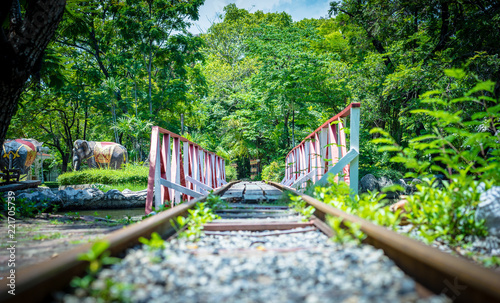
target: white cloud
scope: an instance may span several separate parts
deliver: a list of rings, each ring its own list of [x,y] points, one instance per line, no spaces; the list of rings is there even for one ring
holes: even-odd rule
[[[199,16],[199,21],[193,22],[193,26],[189,30],[195,34],[206,31],[216,19],[217,14],[222,14],[225,6],[231,3],[235,3],[237,7],[246,9],[252,12],[260,10],[266,13],[271,12],[280,12],[284,11],[292,16],[294,21],[298,21],[307,18],[317,18],[326,16],[329,8],[330,0],[319,0],[313,1],[301,0],[297,1],[287,0],[238,0],[234,1],[228,0],[207,0],[200,9]]]

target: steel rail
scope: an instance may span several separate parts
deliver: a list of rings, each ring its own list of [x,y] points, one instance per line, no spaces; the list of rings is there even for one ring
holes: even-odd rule
[[[268,181],[268,183],[284,191],[288,191],[296,195],[301,196],[303,200],[316,209],[315,215],[323,221],[326,215],[330,215],[338,217],[345,221],[358,224],[367,237],[364,242],[382,250],[391,259],[406,273],[423,286],[437,294],[445,294],[457,302],[500,302],[500,274],[461,258],[443,252],[439,250],[358,217],[344,212],[309,196],[301,193],[290,187],[274,182]]]
[[[40,302],[46,300],[50,293],[62,289],[67,286],[73,277],[83,275],[87,267],[87,262],[78,260],[79,255],[88,251],[92,247],[91,243],[80,245],[71,250],[62,253],[56,258],[39,263],[32,266],[25,267],[16,272],[15,289],[15,296],[8,294],[7,280],[0,284],[0,302]],[[167,238],[176,232],[169,220],[174,219],[178,216],[185,216],[188,214],[187,210],[195,206],[196,203],[204,201],[208,195],[179,205],[166,211],[157,214],[138,223],[126,227],[111,233],[102,240],[108,242],[109,246],[108,250],[115,256],[133,246],[139,244],[138,238],[143,237],[149,237],[154,231]],[[212,192],[217,195],[221,194],[238,181],[234,181],[227,184]]]

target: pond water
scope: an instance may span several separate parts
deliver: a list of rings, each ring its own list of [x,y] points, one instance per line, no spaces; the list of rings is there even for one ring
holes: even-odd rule
[[[140,218],[145,215],[145,210],[143,207],[141,208],[114,209],[89,210],[65,211],[56,212],[61,215],[65,214],[78,212],[79,216],[91,216],[105,218],[110,215],[110,219],[117,220],[127,218],[127,216],[134,217],[138,217]]]

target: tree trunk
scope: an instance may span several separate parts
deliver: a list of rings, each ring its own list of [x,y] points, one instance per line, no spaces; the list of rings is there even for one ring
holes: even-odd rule
[[[45,49],[52,38],[57,27],[62,17],[66,2],[65,0],[40,0],[28,1],[29,5],[25,6],[24,16],[21,16],[21,12],[19,8],[19,0],[3,3],[2,9],[6,4],[16,6],[10,11],[19,13],[15,16],[10,16],[2,12],[0,22],[4,23],[7,19],[11,21],[8,28],[0,27],[0,60],[3,65],[0,71],[0,143],[3,143],[12,117],[17,110],[18,100],[24,88],[25,83],[31,75],[39,71]]]
[[[288,124],[289,114],[290,113],[286,112],[284,117],[283,132],[283,139],[284,137],[283,144],[283,148],[287,149],[289,146],[290,141],[288,129]]]
[[[149,88],[149,96],[148,94],[149,102],[149,112],[151,116],[152,114],[152,109],[153,111],[152,104],[152,74],[152,42],[153,42],[151,37],[149,37],[149,56],[148,60],[149,60],[148,64],[148,68]],[[153,2],[151,0],[149,3],[149,18],[152,19],[152,6]]]
[[[62,163],[61,172],[63,173],[68,171],[68,166],[70,155],[70,153],[67,153],[61,152],[62,158]]]
[[[149,102],[149,112],[151,116],[152,114],[152,74],[152,43],[150,40],[149,58],[148,69],[149,87],[149,92],[148,96]]]
[[[5,82],[0,80],[0,144],[3,144],[12,116],[16,113],[18,104],[18,100],[20,96],[23,89],[24,83],[19,83]]]
[[[180,135],[182,136],[184,132],[184,115],[182,112],[180,117],[181,119],[181,128]]]
[[[295,147],[295,131],[294,133],[295,125],[295,113],[293,103],[292,104],[292,147]]]

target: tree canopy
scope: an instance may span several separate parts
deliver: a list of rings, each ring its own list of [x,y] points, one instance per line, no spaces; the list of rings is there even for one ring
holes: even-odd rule
[[[362,118],[361,165],[368,168],[389,165],[385,154],[377,155],[369,140],[379,135],[367,133],[375,126],[389,133],[400,146],[407,146],[411,139],[431,131],[432,121],[412,112],[413,109],[432,106],[421,102],[420,94],[440,87],[450,98],[463,95],[479,80],[494,80],[497,84],[491,97],[498,98],[500,90],[500,4],[496,1],[381,1],[345,0],[331,3],[330,18],[294,20],[286,13],[251,12],[230,3],[205,33],[195,36],[188,32],[189,21],[198,19],[198,9],[204,1],[127,0],[68,2],[64,16],[46,50],[35,77],[23,77],[21,105],[10,126],[8,137],[31,137],[45,142],[56,151],[63,171],[67,169],[72,143],[76,139],[119,142],[127,146],[132,160],[143,161],[148,157],[150,125],[156,125],[183,134],[191,140],[226,157],[229,162],[237,163],[240,177],[249,176],[249,159],[260,159],[264,166],[276,160],[280,165],[288,151],[318,126],[352,102],[362,102]],[[448,110],[460,110],[471,118],[480,105],[456,103]],[[449,77],[443,70],[460,67],[464,72],[463,77]],[[3,28],[4,37],[15,25]],[[2,51],[4,61],[8,52]]]

